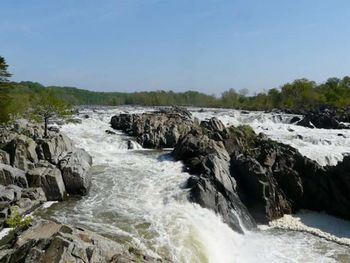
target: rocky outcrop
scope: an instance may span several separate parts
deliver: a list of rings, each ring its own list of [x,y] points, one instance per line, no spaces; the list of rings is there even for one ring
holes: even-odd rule
[[[84,150],[75,148],[69,138],[63,134],[56,128],[49,128],[48,136],[44,138],[44,133],[41,126],[32,124],[24,120],[19,120],[13,126],[3,127],[0,131],[0,185],[1,189],[0,204],[0,230],[9,213],[10,207],[16,206],[21,215],[28,213],[37,207],[43,202],[47,200],[52,201],[61,201],[65,199],[67,194],[77,194],[82,195],[87,193],[91,180],[91,176],[87,173],[92,163],[92,159]]]
[[[68,194],[86,195],[90,187],[91,181],[91,176],[88,172],[92,164],[92,158],[87,152],[82,149],[79,149],[67,155],[60,161],[59,165],[62,172],[63,179],[65,183]]]
[[[173,148],[179,139],[189,132],[193,123],[190,113],[183,109],[179,108],[173,108],[171,109],[166,109],[150,113],[136,114],[122,114],[111,117],[111,125],[113,129],[121,130],[131,136],[136,137],[136,141],[145,148]]]
[[[297,125],[302,126],[309,128],[313,128],[334,129],[345,129],[349,127],[340,122],[350,122],[350,109],[336,109],[320,108],[310,111],[300,111],[304,116],[302,119],[296,122]]]
[[[30,263],[45,262],[116,262],[145,262],[165,262],[167,261],[155,258],[149,256],[143,252],[131,247],[127,248],[122,246],[118,243],[87,230],[80,228],[79,229],[53,222],[53,221],[40,220],[35,223],[36,224],[17,237],[14,236],[0,252],[0,262],[26,262]]]
[[[184,137],[176,146],[172,154],[177,160],[183,160],[189,172],[197,176],[192,176],[188,182],[188,187],[190,187],[190,199],[203,207],[211,209],[222,216],[225,222],[238,232],[243,232],[241,221],[247,229],[253,227],[254,223],[247,210],[238,197],[236,190],[236,181],[230,174],[230,157],[222,141],[218,141],[211,139],[206,135],[197,130],[193,130]]]
[[[225,127],[216,117],[199,124],[193,121],[183,123],[186,127],[184,133],[177,139],[172,153],[175,159],[183,161],[188,172],[194,175],[188,180],[187,186],[191,189],[189,199],[220,214],[223,218],[234,230],[242,231],[238,218],[242,219],[247,227],[255,225],[250,215],[260,222],[266,222],[280,217],[287,213],[292,213],[302,208],[324,211],[343,218],[350,218],[349,205],[349,164],[350,157],[345,157],[343,162],[334,167],[322,167],[315,162],[303,156],[295,149],[290,146],[272,141],[262,134],[257,135],[249,126]],[[144,145],[156,148],[162,145],[156,138],[163,137],[164,131],[159,136],[159,131],[163,131],[173,127],[174,123],[168,121],[173,117],[173,113],[155,112],[144,114],[126,114],[113,117],[111,122],[114,128],[122,130],[132,136]],[[334,127],[334,123],[327,124],[327,120],[320,118],[318,124],[315,120],[313,125],[317,127]],[[182,118],[191,120],[190,115]],[[293,122],[303,121],[295,118]]]

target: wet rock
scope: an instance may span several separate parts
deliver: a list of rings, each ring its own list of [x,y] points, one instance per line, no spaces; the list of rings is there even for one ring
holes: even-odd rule
[[[47,200],[52,201],[63,201],[66,195],[66,191],[61,172],[57,167],[45,161],[40,161],[42,162],[38,163],[34,169],[29,171],[26,176],[27,176],[28,183],[30,187],[41,187],[45,193]]]
[[[16,185],[23,188],[28,187],[28,185],[27,180],[25,176],[25,172],[23,171],[8,165],[4,164],[0,164],[0,184],[5,186],[10,185]]]
[[[105,130],[106,133],[111,135],[115,135],[116,133],[116,132],[109,130]]]
[[[136,141],[144,148],[172,148],[179,140],[182,137],[189,132],[193,123],[190,113],[184,110],[174,109],[167,109],[159,111],[141,114],[122,114],[112,117],[111,121],[111,125],[113,129],[121,130],[131,136],[136,137]]]
[[[309,112],[304,116],[302,120],[301,120],[296,123],[297,125],[306,127],[311,128],[335,129],[344,129],[349,128],[340,122],[336,111],[334,111],[327,109],[319,109],[311,112]]]
[[[301,118],[297,116],[294,116],[290,121],[291,124],[293,124],[297,122],[301,121]]]
[[[196,179],[191,178],[188,185],[191,185],[190,195],[190,199],[204,207],[208,208],[216,212],[222,216],[225,222],[229,224],[235,230],[242,232],[240,221],[241,218],[247,228],[252,227],[254,223],[248,212],[238,197],[236,190],[236,181],[231,177],[229,167],[230,158],[223,143],[211,139],[206,135],[200,134],[200,131],[192,131],[185,136],[176,146],[172,154],[177,160],[183,160],[190,173],[198,175]],[[216,127],[222,127],[220,125]]]
[[[71,194],[86,195],[90,187],[91,183],[91,174],[88,172],[92,164],[92,159],[90,155],[86,151],[82,149],[78,149],[75,151],[67,155],[60,161],[59,165],[62,172],[63,179],[68,193]]]

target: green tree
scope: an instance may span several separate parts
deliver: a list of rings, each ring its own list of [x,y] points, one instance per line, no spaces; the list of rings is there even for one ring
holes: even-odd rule
[[[10,74],[7,70],[8,66],[5,59],[1,56],[0,57],[0,82],[7,82],[8,80],[12,75],[13,74]]]
[[[71,111],[68,105],[66,104],[61,100],[55,97],[53,93],[49,91],[45,90],[42,90],[34,101],[34,104],[32,105],[30,110],[33,116],[36,117],[41,118],[44,122],[45,131],[44,136],[47,137],[48,132],[47,134],[48,123],[50,118],[55,116],[60,117],[64,117],[70,114],[72,112]]]

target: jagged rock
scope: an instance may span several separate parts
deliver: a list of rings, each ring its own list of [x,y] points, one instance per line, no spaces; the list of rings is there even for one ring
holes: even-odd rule
[[[9,166],[10,162],[10,161],[8,153],[0,149],[0,163],[4,164],[8,164]]]
[[[46,139],[42,139],[38,141],[38,145],[36,149],[39,159],[46,160],[54,164],[58,164],[59,161],[66,155],[74,150],[74,148],[70,139],[65,135],[61,133],[53,135],[51,138]]]
[[[125,251],[122,246],[118,243],[89,231],[81,228],[77,229],[69,226],[60,224],[50,221],[40,220],[33,226],[20,235],[14,245],[5,250],[2,250],[0,254],[0,262],[26,262],[30,263],[43,262],[82,262],[86,263],[91,262],[123,262],[118,259],[128,259],[128,262],[166,262],[148,256],[140,251],[139,254],[132,253],[134,250]]]
[[[27,179],[26,179],[24,171],[18,169],[8,165],[4,164],[0,164],[0,184],[3,185],[10,185],[12,184],[24,188],[28,187]]]
[[[218,213],[223,217],[224,221],[237,231],[242,232],[242,227],[239,220],[242,219],[245,227],[250,228],[254,226],[254,222],[245,207],[237,196],[235,179],[231,177],[229,167],[230,158],[223,143],[211,139],[206,135],[201,134],[195,130],[186,135],[175,147],[172,154],[177,160],[183,160],[190,173],[198,175],[197,179],[191,178],[189,185],[191,188],[190,195],[190,199],[195,202]]]
[[[10,185],[6,186],[0,185],[0,202],[2,203],[6,203],[10,204],[13,203],[21,198],[21,188],[15,185]]]
[[[66,195],[66,191],[61,172],[58,168],[51,164],[45,161],[40,161],[42,162],[38,163],[34,169],[29,171],[26,176],[27,176],[28,183],[30,187],[40,187],[44,190],[47,200],[54,201],[58,200],[60,201],[64,199]]]
[[[70,194],[86,195],[91,184],[91,174],[88,172],[92,164],[92,159],[90,155],[86,151],[82,149],[78,149],[75,151],[65,156],[60,162],[60,167],[67,192]]]
[[[34,140],[29,137],[26,136],[21,134],[22,135],[17,135],[14,139],[7,144],[4,149],[9,153],[10,160],[10,164],[15,167],[25,171],[29,170],[28,169],[28,167],[32,166],[31,164],[38,162],[38,157],[36,151],[36,146],[37,146]]]
[[[190,131],[193,121],[189,112],[182,110],[183,111],[177,110],[168,109],[150,113],[138,114],[122,114],[112,117],[111,122],[112,128],[123,131],[131,136],[135,136],[137,142],[145,148],[170,148],[174,147],[178,140]]]
[[[297,125],[306,127],[311,128],[335,129],[344,129],[349,128],[342,124],[341,124],[336,115],[336,113],[337,112],[326,109],[321,109],[323,110],[317,110],[310,112],[309,112],[304,116],[302,120],[301,120],[296,123]]]

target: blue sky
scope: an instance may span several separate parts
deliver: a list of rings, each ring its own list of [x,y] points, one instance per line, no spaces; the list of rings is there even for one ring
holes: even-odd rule
[[[278,86],[293,79],[305,77],[321,82],[332,76],[341,77],[350,74],[350,0],[163,0],[109,0],[97,1],[59,0],[55,1],[33,0],[2,0],[0,6],[0,54],[6,58],[14,75],[13,79],[37,81],[46,85],[68,85],[93,90],[113,91],[168,90],[182,91],[187,90],[195,90],[213,94],[218,94],[230,88],[240,89],[247,88],[251,93]]]

